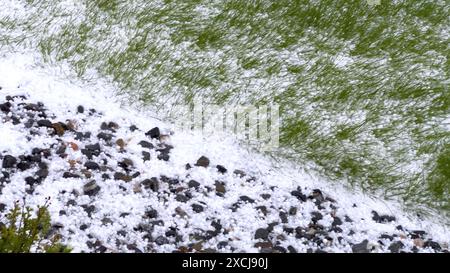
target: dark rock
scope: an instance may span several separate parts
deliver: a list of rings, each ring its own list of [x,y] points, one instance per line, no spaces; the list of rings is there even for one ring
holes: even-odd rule
[[[51,121],[43,119],[44,120],[38,120],[37,123],[38,126],[41,127],[53,128],[53,125]]]
[[[154,147],[155,146],[151,143],[143,140],[139,142],[138,145],[142,146],[144,148],[153,149]]]
[[[65,204],[68,206],[76,206],[77,204],[78,203],[74,200],[70,200]]]
[[[100,170],[100,166],[96,163],[91,161],[89,161],[84,164],[84,165],[87,169],[92,170]]]
[[[188,183],[188,187],[191,188],[199,189],[198,188],[200,187],[200,183],[194,180],[190,180]]]
[[[157,192],[159,189],[159,182],[157,178],[155,177],[150,178],[152,179],[145,179],[145,180],[141,182],[141,184],[145,189],[149,189],[155,192]]]
[[[343,224],[342,220],[338,217],[334,217],[332,224],[332,226],[338,226]]]
[[[0,212],[4,212],[6,208],[6,204],[0,203]]]
[[[291,253],[297,253],[297,251],[294,247],[290,245],[290,246],[287,247],[288,251]]]
[[[27,120],[24,124],[25,128],[29,128],[28,129],[32,127],[34,124],[35,120],[31,118]]]
[[[165,237],[164,236],[160,236],[156,238],[155,241],[156,244],[161,246],[162,245],[169,244],[169,240]]]
[[[3,157],[3,161],[2,166],[4,168],[12,168],[16,165],[17,161],[17,160],[14,156],[10,155],[6,155]]]
[[[260,229],[257,229],[255,233],[255,237],[253,238],[257,239],[261,239],[266,240],[268,239],[269,232],[268,230],[263,228],[258,228]]]
[[[26,177],[25,180],[26,184],[30,186],[32,186],[36,184],[38,184],[38,182],[40,182],[32,177]]]
[[[288,214],[286,212],[282,211],[280,211],[279,214],[280,220],[281,218],[282,223],[288,223]]]
[[[192,167],[188,162],[185,166],[185,169],[188,170],[192,168]]]
[[[226,241],[221,241],[217,244],[217,248],[219,249],[223,249],[227,247],[228,246],[228,242]]]
[[[265,206],[259,206],[255,208],[260,211],[266,216],[268,212],[267,207]]]
[[[218,172],[223,174],[227,172],[227,170],[224,166],[220,165],[217,165],[216,167],[218,171]]]
[[[426,232],[421,230],[414,230],[416,231],[411,231],[410,234],[411,238],[414,239],[423,239],[426,234]]]
[[[391,243],[392,244],[388,247],[388,250],[392,251],[390,252],[392,253],[397,253],[401,250],[400,249],[404,247],[404,244],[402,242],[398,241],[395,242]]]
[[[265,200],[266,200],[270,199],[271,195],[269,194],[261,194],[261,197]]]
[[[34,174],[38,177],[42,179],[44,179],[48,176],[49,172],[48,169],[40,169]]]
[[[135,132],[134,131],[138,130],[138,127],[134,125],[131,125],[129,128],[131,132]]]
[[[112,134],[102,132],[98,134],[97,133],[97,138],[100,139],[102,139],[107,142],[112,140],[113,136]]]
[[[255,201],[255,200],[247,196],[241,196],[239,199],[240,201],[248,203],[254,203]]]
[[[315,223],[322,219],[323,219],[323,217],[321,213],[319,212],[313,212],[311,213],[312,217],[311,219],[313,223]]]
[[[88,215],[90,217],[91,217],[93,212],[95,212],[96,208],[94,205],[84,205],[82,206],[84,210]]]
[[[356,244],[353,245],[352,248],[353,253],[368,253],[370,252],[368,248],[368,240],[365,240],[360,243]]]
[[[428,247],[434,249],[432,250],[440,251],[441,249],[441,248],[440,244],[434,241],[430,240],[429,240],[424,243],[424,247],[426,248]]]
[[[204,211],[204,210],[203,206],[202,206],[198,204],[192,204],[192,208],[194,212],[199,213]]]
[[[10,111],[10,109],[12,105],[10,102],[5,102],[7,103],[0,104],[0,109],[2,112],[9,113]]]
[[[100,191],[100,187],[97,185],[95,181],[91,181],[84,185],[83,189],[84,193],[85,194],[91,196],[95,195]]]
[[[226,192],[226,189],[224,183],[219,181],[216,181],[215,184],[215,188],[217,193],[221,195],[219,196],[223,196]]]
[[[156,127],[150,130],[146,133],[144,134],[150,137],[151,138],[159,138],[160,136],[160,131],[158,127]]]
[[[287,252],[286,248],[285,248],[281,246],[276,246],[272,248],[274,249],[273,250],[277,253],[287,253]]]
[[[148,152],[144,151],[142,152],[143,160],[144,161],[150,161],[151,159],[151,154]]]
[[[25,161],[21,162],[17,164],[17,168],[22,171],[24,171],[31,168],[31,164],[27,162],[23,162]]]
[[[350,222],[350,223],[354,221],[348,216],[346,214],[344,218],[345,222]]]
[[[145,216],[151,219],[154,219],[158,217],[158,213],[157,210],[153,209],[150,209],[145,212]]]
[[[157,158],[158,160],[169,161],[170,157],[171,156],[167,153],[161,153],[157,155]]]
[[[397,219],[393,216],[385,215],[379,215],[376,211],[372,211],[373,218],[372,216],[372,218],[375,222],[380,223],[385,223],[394,221]]]
[[[81,113],[80,114],[84,113],[84,107],[80,105],[77,107],[77,113]]]
[[[60,216],[67,215],[67,212],[64,210],[60,210],[59,213]]]
[[[84,231],[85,230],[89,227],[88,226],[87,224],[83,224],[80,226],[80,230]]]
[[[177,194],[175,198],[176,201],[182,202],[184,203],[188,201],[189,199],[186,195],[182,194]]]
[[[241,178],[247,175],[246,174],[244,171],[240,170],[234,170],[234,171],[233,173]]]
[[[115,174],[114,172],[114,180],[120,180],[126,182],[130,182],[133,178],[133,177],[120,172],[116,172]]]
[[[64,172],[63,174],[63,178],[80,178],[81,176],[77,174],[74,174],[70,172]]]
[[[383,234],[378,238],[382,239],[386,239],[391,241],[395,238],[394,237],[387,234]]]
[[[195,166],[204,167],[205,167],[205,168],[209,166],[210,162],[210,161],[207,157],[203,156],[201,156],[197,161],[195,165]]]
[[[300,189],[294,191],[293,192],[292,190],[291,195],[295,197],[299,200],[303,202],[306,202],[307,198],[306,195],[304,195]]]
[[[289,215],[296,215],[297,213],[297,207],[291,207],[289,210]]]

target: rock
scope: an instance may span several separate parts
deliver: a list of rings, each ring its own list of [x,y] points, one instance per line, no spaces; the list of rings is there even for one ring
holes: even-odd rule
[[[220,165],[217,165],[216,167],[218,172],[222,174],[226,173],[227,171],[227,170],[224,166]]]
[[[293,246],[289,245],[287,248],[290,253],[297,253],[297,251]]]
[[[84,210],[88,215],[90,217],[91,217],[93,212],[95,212],[96,208],[94,205],[84,205],[82,206]]]
[[[84,113],[84,107],[81,105],[80,104],[77,108],[77,113],[81,113],[80,114]]]
[[[274,247],[273,248],[274,252],[277,253],[287,253],[287,252],[286,248],[285,248],[281,246],[276,246]]]
[[[48,169],[40,169],[34,174],[38,177],[42,179],[45,179],[49,174],[49,173]]]
[[[160,131],[158,127],[154,127],[154,128],[150,130],[146,133],[144,134],[146,135],[153,139],[155,138],[159,138],[160,136]]]
[[[32,186],[36,184],[38,184],[38,180],[37,180],[32,177],[26,177],[25,180],[26,184],[30,186]]]
[[[35,120],[31,118],[27,120],[24,124],[25,128],[29,129],[29,128],[33,127]]]
[[[382,239],[386,239],[390,241],[391,241],[395,238],[394,237],[387,234],[383,234],[378,238]]]
[[[53,126],[52,122],[48,120],[42,119],[43,120],[38,120],[37,123],[38,126],[40,127],[53,128]]]
[[[269,194],[261,194],[261,197],[265,200],[266,200],[270,199],[271,195]]]
[[[209,166],[210,162],[210,161],[207,157],[203,156],[201,156],[197,161],[195,165],[195,166],[204,167],[205,167],[205,168]]]
[[[23,161],[24,162],[21,162],[17,164],[17,168],[22,171],[23,171],[27,170],[31,168],[31,164],[27,162]]]
[[[63,178],[80,178],[81,176],[77,174],[74,174],[70,172],[64,172],[63,174]]]
[[[349,222],[350,223],[354,221],[347,215],[346,214],[344,218],[345,222]]]
[[[183,194],[177,194],[175,198],[176,201],[185,203],[186,202],[190,199],[185,195]]]
[[[306,195],[304,195],[300,189],[294,191],[293,192],[292,190],[291,195],[295,197],[299,200],[303,202],[306,202],[307,198]]]
[[[6,155],[3,157],[3,161],[2,166],[4,168],[12,168],[16,165],[17,161],[17,160],[14,156],[10,155]]]
[[[115,174],[114,172],[114,179],[116,180],[120,180],[126,182],[130,182],[133,178],[133,177],[120,172],[116,172]]]
[[[157,210],[153,209],[150,209],[145,212],[145,216],[151,219],[154,219],[158,217],[158,213]]]
[[[316,201],[316,205],[320,205],[321,203],[325,201],[325,199],[320,189],[315,189],[311,192],[313,193],[307,198],[314,199]]]
[[[141,182],[141,184],[145,189],[149,189],[153,191],[153,192],[157,192],[159,189],[159,182],[157,178],[155,177],[150,178],[152,179],[145,179],[145,180]]]
[[[102,133],[97,134],[97,138],[100,139],[102,139],[107,142],[111,141],[113,137],[113,135],[108,133],[100,132]]]
[[[394,221],[397,219],[393,216],[385,215],[379,215],[376,211],[372,211],[373,218],[372,216],[372,218],[375,222],[380,223],[385,223]]]
[[[155,240],[155,242],[156,244],[161,246],[162,245],[169,244],[169,240],[166,237],[162,236],[158,236]]]
[[[429,247],[433,249],[433,250],[440,251],[441,249],[441,248],[440,244],[434,241],[430,240],[429,240],[425,242],[423,246],[426,248]]]
[[[0,104],[0,110],[5,113],[9,113],[10,111],[10,109],[12,105],[10,102],[5,102],[7,103]]]
[[[200,183],[194,180],[190,180],[188,183],[188,187],[191,188],[199,189],[198,188],[200,187]]]
[[[268,238],[269,233],[267,229],[261,228],[260,228],[256,230],[254,238],[256,239],[260,239],[267,240]]]
[[[84,185],[83,189],[84,193],[85,194],[90,196],[94,196],[95,195],[100,191],[100,187],[97,185],[95,181],[91,181]]]
[[[323,217],[321,213],[319,212],[311,212],[312,219],[311,217],[311,219],[313,223],[315,223],[322,219],[323,219]]]
[[[247,203],[254,203],[255,201],[255,200],[247,196],[242,196],[238,199],[241,201]]]
[[[239,177],[241,178],[246,176],[246,173],[244,171],[240,170],[237,169],[236,171],[235,169],[233,173]]]
[[[155,146],[151,143],[147,141],[141,140],[143,141],[141,141],[137,144],[141,146],[144,148],[153,149],[154,147]]]
[[[6,204],[2,203],[0,203],[0,212],[4,212],[6,208]]]
[[[338,226],[343,224],[342,220],[338,217],[334,217],[332,224],[332,226]]]
[[[176,214],[182,217],[188,216],[187,215],[187,213],[180,207],[179,207],[175,208],[175,210]]]
[[[426,232],[422,230],[414,230],[416,231],[412,231],[409,233],[412,239],[415,239],[420,238],[418,239],[423,239],[426,234]]]
[[[204,210],[203,206],[196,204],[192,204],[192,208],[194,212],[199,213],[204,211]]]
[[[151,159],[151,154],[149,152],[143,151],[142,154],[144,163],[146,161],[150,161]]]
[[[96,163],[92,161],[89,161],[84,164],[84,165],[87,169],[92,170],[100,170],[100,166]]]
[[[291,207],[289,210],[289,215],[293,215],[292,216],[297,214],[297,207]]]
[[[131,125],[129,128],[131,132],[133,132],[139,129],[138,128],[136,125]]]
[[[217,181],[215,183],[215,188],[217,193],[219,193],[222,197],[225,194],[226,190],[226,189],[223,182]]]
[[[360,243],[356,244],[353,245],[352,248],[353,253],[370,253],[369,249],[368,248],[368,240],[365,240]]]
[[[390,252],[392,253],[397,253],[401,250],[400,249],[404,247],[404,244],[402,242],[398,241],[395,242],[391,243],[392,244],[388,247],[388,250],[392,251]]]
[[[288,214],[286,212],[282,211],[280,211],[279,214],[280,220],[281,218],[282,223],[288,223]]]

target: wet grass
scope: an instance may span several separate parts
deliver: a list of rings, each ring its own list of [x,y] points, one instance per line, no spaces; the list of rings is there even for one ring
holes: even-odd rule
[[[170,105],[191,102],[195,96],[201,96],[211,103],[247,103],[260,104],[270,101],[279,102],[282,120],[281,141],[283,148],[275,154],[301,162],[313,162],[319,171],[334,179],[346,179],[351,184],[387,197],[400,197],[408,206],[416,208],[433,207],[449,213],[450,172],[450,133],[448,125],[450,115],[449,68],[449,1],[399,1],[383,0],[380,5],[370,6],[364,1],[337,1],[333,0],[311,1],[250,1],[246,0],[224,1],[129,1],[109,0],[81,1],[76,5],[69,1],[29,0],[23,2],[29,11],[23,16],[10,15],[0,18],[1,46],[23,46],[37,48],[50,64],[64,61],[71,64],[80,77],[88,77],[88,69],[94,69],[118,83],[123,91],[169,116]]]

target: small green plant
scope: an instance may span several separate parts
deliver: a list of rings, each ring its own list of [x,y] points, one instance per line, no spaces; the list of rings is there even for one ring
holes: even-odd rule
[[[6,216],[7,224],[0,225],[0,253],[28,253],[32,251],[34,252],[57,253],[67,253],[71,251],[70,248],[60,243],[60,236],[57,234],[50,238],[47,238],[51,228],[50,215],[48,211],[49,201],[49,197],[43,206],[38,206],[36,213],[33,213],[33,209],[24,204],[20,206],[18,200]]]

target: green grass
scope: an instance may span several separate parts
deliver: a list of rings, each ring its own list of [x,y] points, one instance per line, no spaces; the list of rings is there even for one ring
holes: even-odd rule
[[[151,106],[170,117],[169,105],[189,102],[198,94],[213,103],[262,103],[273,100],[280,104],[282,122],[281,139],[282,150],[275,154],[301,162],[314,162],[317,169],[333,179],[346,179],[352,184],[388,197],[400,197],[408,206],[416,208],[432,207],[448,213],[450,209],[449,196],[450,188],[449,159],[450,130],[443,123],[450,118],[449,64],[449,1],[399,1],[383,0],[380,5],[371,7],[364,1],[340,1],[332,0],[310,1],[250,1],[246,0],[224,1],[118,1],[84,1],[78,8],[61,5],[49,0],[27,0],[29,11],[23,19],[12,16],[0,19],[0,29],[2,45],[38,48],[48,62],[69,62],[80,77],[87,77],[86,70],[93,68],[118,83],[123,91],[140,102]],[[336,65],[336,59],[344,56],[353,60],[344,66]],[[199,7],[209,8],[209,16],[199,12]]]

